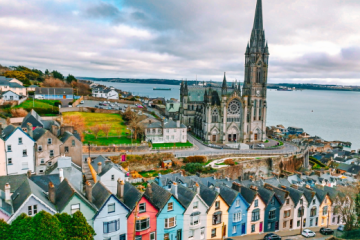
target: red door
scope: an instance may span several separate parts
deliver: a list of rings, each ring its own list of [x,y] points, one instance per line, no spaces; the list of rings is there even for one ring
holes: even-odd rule
[[[263,222],[260,222],[259,231],[260,232],[262,232],[263,226]]]

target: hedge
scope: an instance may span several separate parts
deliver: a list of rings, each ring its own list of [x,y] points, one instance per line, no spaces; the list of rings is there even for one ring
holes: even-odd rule
[[[322,167],[326,167],[326,165],[322,163],[322,162],[311,156],[310,155],[309,160],[310,162],[315,163]]]
[[[207,157],[205,156],[191,156],[184,158],[183,162],[186,163],[203,163],[207,162]]]

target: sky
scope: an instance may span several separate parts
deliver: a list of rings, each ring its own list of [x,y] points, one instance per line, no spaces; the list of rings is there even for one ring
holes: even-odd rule
[[[190,1],[166,0],[0,0],[0,64],[7,66],[23,65],[31,68],[57,70],[66,75],[70,73],[78,77],[191,79],[221,81],[225,71],[229,81],[236,80],[243,81],[246,44],[249,40],[255,12],[256,0],[202,0]],[[360,85],[360,13],[360,0],[263,0],[263,13],[265,33],[269,45],[270,57],[268,83],[281,83],[285,82]]]

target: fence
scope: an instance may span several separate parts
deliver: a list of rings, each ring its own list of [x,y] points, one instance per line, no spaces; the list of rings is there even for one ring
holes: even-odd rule
[[[19,100],[18,101],[18,105],[19,105],[23,102],[27,100],[27,96]]]

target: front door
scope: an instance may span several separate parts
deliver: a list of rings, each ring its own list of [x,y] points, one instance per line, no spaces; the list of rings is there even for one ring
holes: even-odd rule
[[[259,232],[262,232],[263,228],[263,222],[260,222],[259,228]]]
[[[233,135],[229,134],[228,135],[228,141],[231,142],[231,136]]]
[[[180,228],[178,231],[177,229],[176,240],[182,240],[182,231]]]
[[[338,216],[337,220],[337,224],[341,223],[340,222],[340,216]]]
[[[242,224],[242,229],[241,234],[245,234],[245,223]]]
[[[66,99],[66,95],[63,95],[63,99]]]
[[[291,218],[290,223],[290,229],[294,228],[293,227],[293,220]]]
[[[237,135],[235,134],[233,134],[233,141],[236,142],[237,140]]]
[[[275,222],[275,231],[278,230],[279,230],[279,222],[277,222],[279,221]]]
[[[254,134],[254,139],[255,141],[258,140],[258,134]]]
[[[216,142],[216,135],[212,135],[212,141],[215,142]]]

